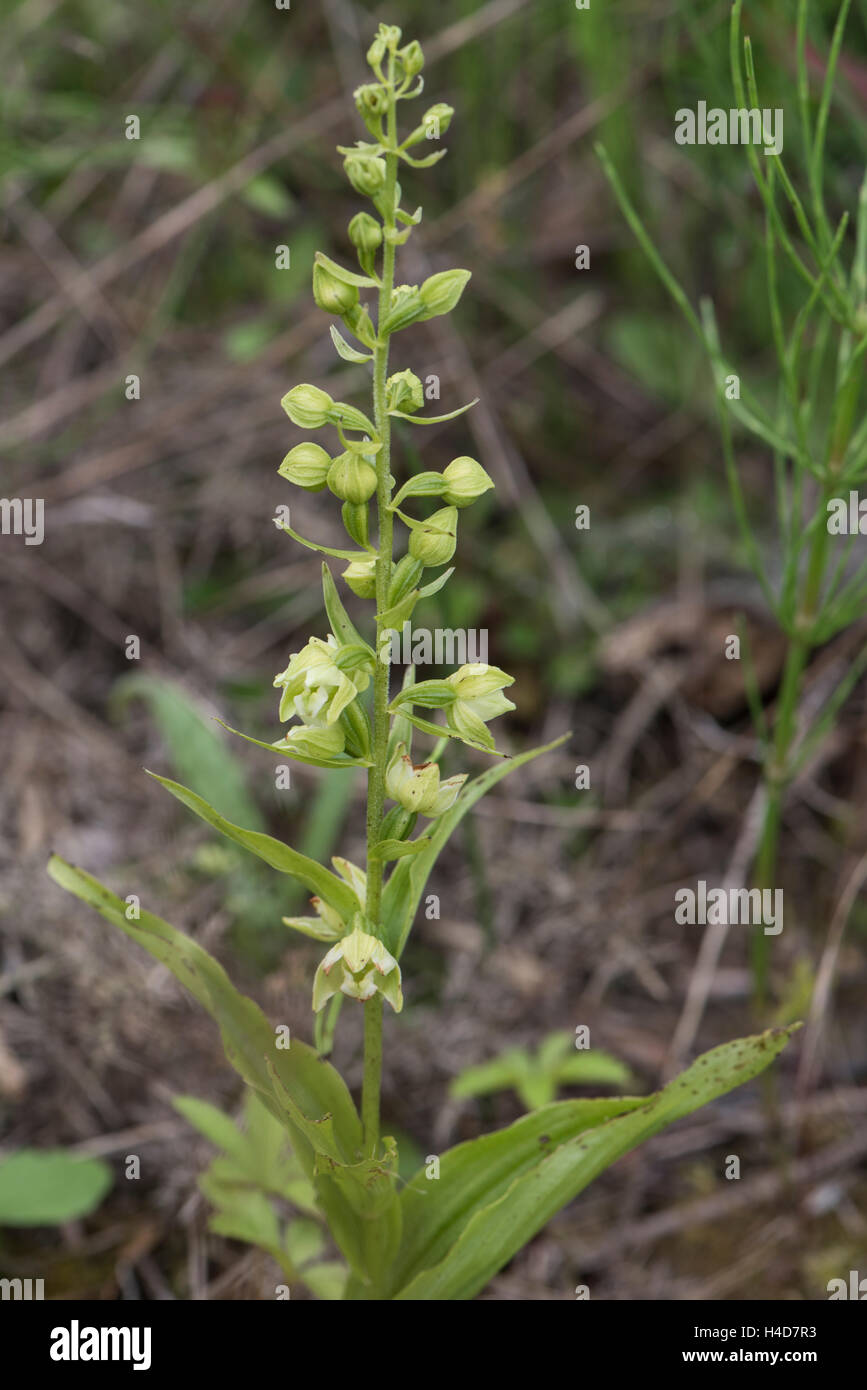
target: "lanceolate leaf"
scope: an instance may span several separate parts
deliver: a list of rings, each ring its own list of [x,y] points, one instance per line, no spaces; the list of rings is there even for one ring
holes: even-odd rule
[[[390,952],[398,958],[401,954],[429,876],[439,854],[451,834],[468,810],[492,787],[510,772],[539,756],[563,744],[572,735],[568,733],[549,744],[523,753],[502,764],[489,769],[464,787],[453,807],[435,821],[429,833],[430,845],[413,858],[400,860],[384,890],[382,904],[384,941]],[[437,726],[431,726],[438,735],[447,732]]]
[[[232,824],[194,793],[177,783],[149,772],[154,779],[203,820],[224,835],[248,850],[281,872],[289,874],[331,905],[348,921],[359,908],[358,900],[348,885],[317,862],[293,850],[282,842],[261,832],[249,831]]]
[[[54,855],[49,862],[48,873],[59,885],[88,904],[168,968],[219,1025],[227,1059],[275,1115],[289,1125],[295,1151],[308,1173],[312,1173],[317,1126],[327,1120],[327,1137],[323,1152],[335,1139],[343,1162],[356,1163],[361,1147],[361,1125],[351,1097],[339,1073],[307,1045],[293,1037],[288,1047],[277,1046],[277,1035],[256,1003],[234,989],[221,965],[196,942],[155,915],[141,909],[137,918],[129,920],[125,903],[92,876]],[[306,1120],[303,1134],[283,1103],[287,1095],[291,1100],[293,1114]]]
[[[512,1180],[506,1186],[503,1176],[511,1146],[526,1156],[526,1132],[515,1133],[525,1120],[507,1130],[463,1145],[442,1157],[436,1198],[421,1174],[412,1180],[403,1194],[405,1237],[394,1272],[394,1297],[403,1300],[456,1300],[472,1298],[559,1211],[617,1159],[667,1126],[760,1073],[774,1060],[798,1025],[730,1042],[698,1058],[685,1072],[648,1100],[624,1102],[625,1113],[615,1114],[620,1101],[607,1102],[615,1116],[593,1128],[576,1129],[568,1138],[559,1127],[560,1142],[542,1145],[537,1131],[535,1163],[516,1161]],[[560,1108],[595,1102],[561,1102],[534,1112],[529,1121],[547,1120],[549,1138]],[[488,1162],[482,1150],[493,1139],[501,1140],[500,1163]],[[443,1202],[451,1219],[443,1220]],[[491,1187],[481,1189],[487,1177]]]
[[[459,1145],[443,1154],[440,1160],[440,1178],[429,1182],[423,1169],[415,1175],[400,1196],[404,1212],[404,1234],[389,1285],[392,1297],[425,1269],[437,1265],[455,1245],[475,1211],[497,1201],[521,1175],[534,1172],[541,1160],[569,1139],[647,1103],[641,1098],[606,1098],[559,1102],[543,1107],[506,1128]]]

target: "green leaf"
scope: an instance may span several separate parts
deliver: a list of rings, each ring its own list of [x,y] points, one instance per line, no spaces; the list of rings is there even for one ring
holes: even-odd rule
[[[346,1267],[342,1263],[325,1261],[308,1267],[303,1271],[301,1278],[318,1299],[325,1301],[337,1301],[343,1298],[347,1277]]]
[[[196,1129],[214,1145],[233,1157],[243,1169],[248,1157],[248,1146],[245,1138],[230,1117],[213,1104],[193,1096],[175,1096],[172,1101],[173,1107]]]
[[[536,1162],[529,1161],[524,1130],[505,1146],[518,1158],[512,1180],[504,1183],[501,1167],[481,1189],[492,1162],[485,1147],[492,1138],[502,1141],[524,1123],[460,1147],[441,1158],[441,1176],[435,1196],[421,1174],[412,1180],[403,1195],[406,1234],[394,1272],[395,1297],[401,1300],[452,1300],[473,1298],[488,1282],[546,1223],[617,1159],[667,1126],[762,1072],[785,1046],[795,1028],[773,1030],[723,1045],[697,1059],[684,1073],[648,1099],[626,1101],[625,1112],[570,1136],[563,1135],[555,1147],[541,1144],[538,1129]],[[598,1102],[560,1102],[535,1112],[528,1120],[553,1126],[557,1110]],[[447,1229],[442,1223],[443,1206],[451,1217]],[[620,1101],[601,1102],[616,1108]],[[463,1217],[454,1215],[460,1205]]]
[[[349,886],[336,875],[315,861],[293,850],[282,842],[260,832],[246,830],[229,822],[200,797],[178,783],[149,772],[152,777],[205,822],[228,838],[259,857],[278,871],[289,874],[334,907],[348,921],[359,908],[357,898]]]
[[[372,353],[361,353],[349,345],[334,325],[330,325],[330,332],[335,348],[342,359],[353,364],[363,364],[372,360]]]
[[[83,1218],[98,1206],[112,1184],[112,1170],[101,1160],[80,1157],[63,1150],[21,1149],[0,1160],[0,1226],[31,1226],[52,1225]]]
[[[290,1048],[277,1047],[276,1035],[258,1005],[234,989],[221,965],[197,943],[155,915],[141,909],[138,920],[128,920],[125,903],[92,876],[54,855],[49,862],[48,873],[59,885],[88,904],[168,968],[219,1025],[227,1059],[275,1116],[288,1125],[296,1154],[310,1177],[314,1169],[314,1152],[328,1152],[337,1144],[345,1162],[354,1162],[361,1147],[362,1133],[359,1117],[341,1076],[310,1047],[293,1037]],[[316,1142],[320,1132],[325,1136],[320,1147]]]
[[[285,1248],[294,1266],[301,1266],[316,1258],[323,1250],[325,1242],[323,1230],[320,1224],[308,1219],[297,1219],[289,1222],[285,1236]]]
[[[511,1089],[522,1080],[528,1072],[530,1063],[528,1055],[523,1049],[513,1048],[486,1062],[465,1068],[453,1081],[449,1089],[450,1096],[457,1100],[467,1099]]]
[[[595,1049],[586,1051],[576,1051],[559,1063],[554,1074],[559,1085],[591,1085],[604,1084],[623,1085],[628,1084],[631,1078],[630,1070],[617,1058],[601,1050]]]
[[[368,560],[378,554],[372,547],[365,550],[344,550],[325,546],[307,540],[278,518],[274,518],[275,526],[288,534],[297,542],[310,549],[336,558],[348,560]]]
[[[439,1263],[455,1244],[476,1211],[504,1195],[518,1176],[535,1171],[541,1159],[569,1140],[647,1103],[639,1098],[568,1100],[552,1104],[519,1119],[510,1126],[456,1146],[441,1156],[439,1180],[428,1180],[423,1169],[416,1173],[400,1195],[405,1219],[401,1244],[387,1288],[392,1296],[424,1270]]]
[[[451,834],[468,810],[501,779],[526,763],[562,745],[572,735],[568,733],[548,744],[525,752],[504,763],[489,769],[464,787],[454,805],[438,819],[430,835],[430,845],[424,852],[410,860],[402,860],[393,871],[383,892],[382,911],[385,945],[398,958],[403,949],[428,878],[439,854]],[[437,726],[431,726],[438,736],[447,732]]]
[[[479,398],[474,398],[473,400],[452,412],[434,417],[423,417],[396,410],[388,411],[390,416],[402,419],[417,425],[431,425],[449,421],[461,415],[470,409],[478,402]]]

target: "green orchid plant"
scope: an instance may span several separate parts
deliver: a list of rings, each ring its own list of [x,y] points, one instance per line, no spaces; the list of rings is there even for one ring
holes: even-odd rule
[[[341,576],[352,593],[375,604],[372,642],[361,635],[343,605],[330,569],[323,564],[324,606],[331,632],[308,642],[276,677],[280,719],[289,730],[263,748],[322,769],[358,768],[367,778],[366,866],[335,857],[332,870],[262,832],[235,825],[188,788],[160,776],[156,780],[206,823],[312,893],[312,915],[285,917],[286,926],[327,946],[313,981],[314,1046],[271,1026],[257,1004],[234,989],[222,967],[194,941],[145,909],[136,912],[87,873],[54,856],[48,869],[56,882],[89,904],[167,967],[219,1024],[226,1055],[249,1091],[246,1134],[189,1099],[181,1108],[224,1152],[205,1182],[218,1230],[249,1240],[274,1254],[285,1276],[304,1281],[317,1297],[371,1300],[471,1299],[553,1216],[616,1159],[666,1125],[762,1071],[784,1046],[790,1030],[777,1030],[726,1045],[698,1059],[684,1074],[654,1095],[549,1101],[505,1129],[428,1157],[422,1169],[401,1185],[396,1141],[379,1133],[384,1004],[398,1014],[404,1005],[401,959],[428,878],[454,827],[500,779],[569,738],[510,757],[496,747],[489,724],[515,707],[504,693],[513,678],[490,664],[466,663],[445,679],[417,681],[411,665],[399,691],[390,691],[389,635],[409,619],[418,603],[448,582],[460,512],[494,485],[478,461],[462,455],[441,471],[418,472],[395,487],[391,422],[422,425],[460,415],[426,416],[420,378],[408,368],[389,374],[390,342],[411,326],[455,309],[470,276],[466,269],[445,270],[416,285],[396,284],[396,255],[422,218],[403,209],[398,169],[426,169],[443,157],[444,149],[417,158],[411,150],[446,133],[454,111],[438,102],[402,140],[397,131],[398,105],[422,92],[423,53],[417,41],[402,45],[399,28],[381,25],[367,56],[375,80],[357,89],[355,102],[371,139],[341,150],[350,184],[373,204],[348,224],[359,272],[316,254],[312,291],[319,307],[343,325],[329,330],[339,358],[371,369],[373,418],[312,384],[294,386],[281,404],[301,430],[335,429],[341,450],[333,456],[315,441],[296,443],[279,468],[284,479],[308,491],[328,490],[342,502],[342,521],[354,548],[331,549],[299,536],[282,514],[276,524],[301,544],[347,563]],[[364,1062],[360,1112],[341,1076],[328,1060],[340,1008],[346,998],[364,1010]],[[451,741],[493,756],[499,761],[470,781],[465,773],[441,779],[438,761]],[[424,762],[413,763],[413,739],[417,732],[437,741]],[[300,1219],[281,1224],[271,1200],[295,1205]],[[419,499],[435,499],[435,511],[424,517],[406,514]],[[395,526],[408,531],[407,552],[394,560]],[[375,544],[371,539],[371,504],[375,502]]]

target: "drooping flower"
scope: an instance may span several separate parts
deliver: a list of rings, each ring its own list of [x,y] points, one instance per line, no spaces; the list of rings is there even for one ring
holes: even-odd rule
[[[403,1008],[400,968],[396,960],[377,938],[362,930],[360,914],[355,920],[354,928],[328,951],[317,969],[314,981],[312,1008],[318,1013],[333,995],[339,992],[366,1002],[379,991],[397,1013]]]
[[[388,795],[406,810],[432,818],[438,817],[450,808],[467,778],[467,774],[456,775],[441,782],[439,766],[435,761],[415,766],[407,753],[405,744],[399,743],[396,748],[386,772],[386,790]]]
[[[515,708],[514,704],[502,694],[503,688],[512,684],[515,679],[499,668],[483,663],[468,663],[445,679],[457,698],[446,710],[447,723],[460,736],[485,744],[491,743],[491,736],[486,727],[488,721]]]

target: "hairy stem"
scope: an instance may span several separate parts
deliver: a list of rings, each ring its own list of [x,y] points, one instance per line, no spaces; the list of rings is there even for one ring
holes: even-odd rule
[[[387,610],[393,547],[393,516],[389,509],[391,490],[390,455],[390,424],[386,401],[386,382],[388,373],[389,339],[378,332],[373,364],[374,419],[381,446],[377,459],[378,554],[376,569],[376,651],[379,656],[381,615]],[[367,829],[367,915],[374,931],[378,934],[384,862],[371,854],[379,839],[385,799],[385,777],[389,728],[389,663],[377,660],[374,677],[372,767],[368,771]],[[364,1059],[362,1107],[365,1147],[374,1156],[379,1138],[379,1113],[382,1058],[382,998],[377,994],[365,1004]],[[385,233],[378,318],[380,325],[390,305],[394,279],[396,246],[387,233],[395,228],[394,202],[396,185],[397,155],[386,155],[387,177],[385,192]],[[396,143],[396,105],[394,93],[394,58],[389,65],[388,143],[393,149]]]

